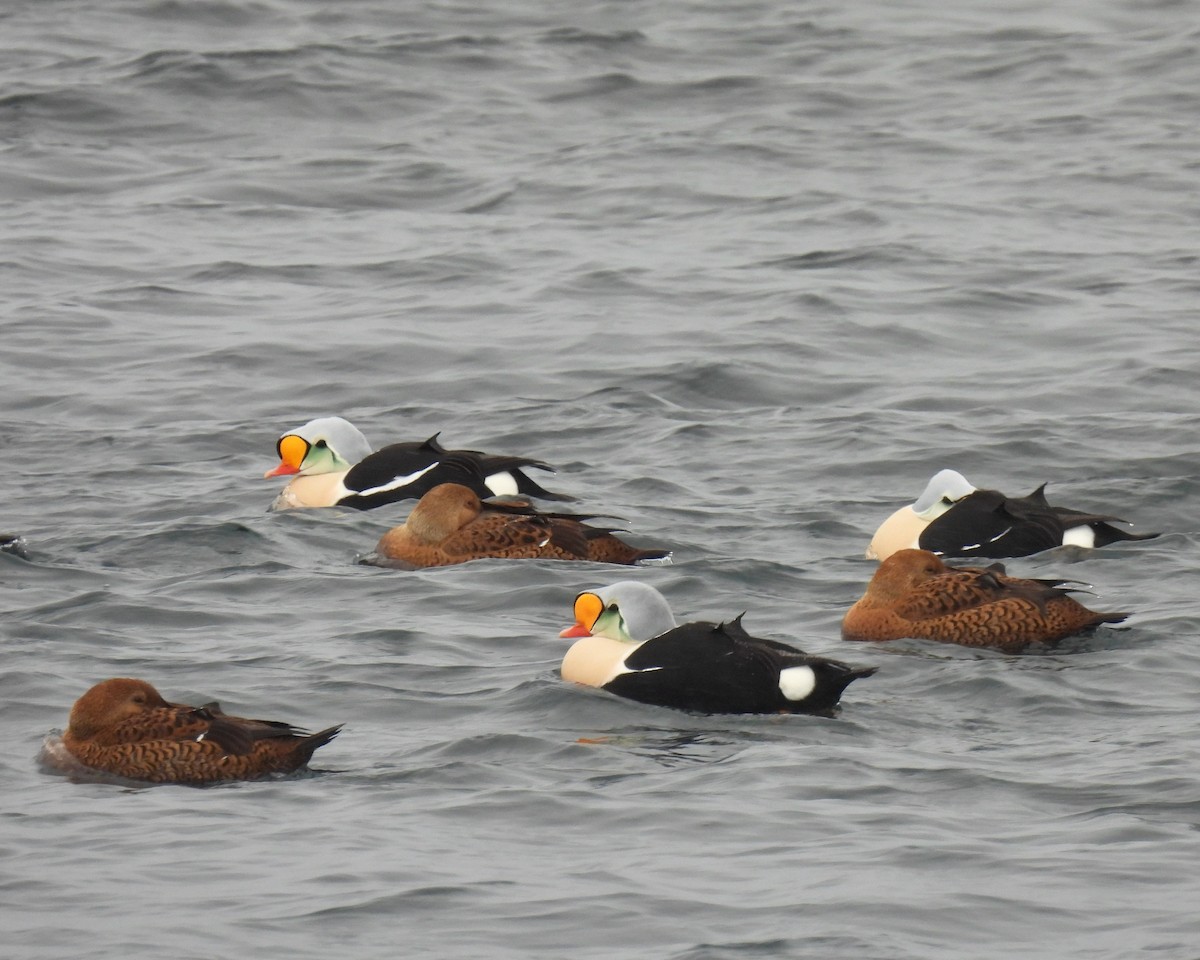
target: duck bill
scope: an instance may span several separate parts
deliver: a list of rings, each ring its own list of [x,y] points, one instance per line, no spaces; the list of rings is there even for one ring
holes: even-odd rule
[[[272,470],[264,474],[264,478],[298,474],[308,455],[311,445],[306,439],[294,434],[282,436],[277,443],[277,452],[281,460],[280,464]]]
[[[577,596],[574,604],[575,624],[560,631],[560,637],[582,637],[593,636],[591,631],[603,610],[603,601],[593,592],[583,592]]]

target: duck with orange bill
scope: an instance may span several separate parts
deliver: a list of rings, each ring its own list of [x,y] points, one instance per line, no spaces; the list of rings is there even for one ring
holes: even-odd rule
[[[600,689],[639,702],[701,713],[767,714],[772,713],[831,714],[847,686],[855,680],[873,675],[876,668],[857,668],[805,652],[785,643],[751,636],[741,624],[742,616],[725,623],[695,622],[678,625],[665,598],[654,587],[637,581],[623,581],[579,593],[574,604],[576,622],[559,635],[577,639],[565,656],[561,668],[562,679]]]
[[[366,510],[409,499],[417,499],[443,482],[457,482],[471,487],[480,497],[521,495],[548,500],[571,500],[568,496],[547,491],[523,472],[526,467],[553,472],[554,468],[542,461],[526,457],[488,454],[471,450],[447,450],[438,442],[438,433],[426,440],[395,443],[373,452],[363,433],[342,417],[322,417],[282,434],[275,445],[281,462],[263,477],[292,476],[273,504],[271,510],[336,506]]]

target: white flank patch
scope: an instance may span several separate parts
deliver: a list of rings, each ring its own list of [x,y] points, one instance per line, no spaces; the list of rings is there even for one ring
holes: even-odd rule
[[[485,484],[495,496],[518,495],[519,491],[515,478],[509,472],[500,472],[488,476],[485,480]]]
[[[807,697],[816,689],[816,673],[810,666],[799,666],[784,669],[780,672],[779,687],[784,697],[790,701],[796,702],[801,701]]]
[[[1095,545],[1095,530],[1089,525],[1085,524],[1064,530],[1063,541],[1063,545],[1073,545],[1086,548],[1093,548]]]
[[[994,543],[1000,540],[1007,535],[1012,531],[1012,527],[1010,526],[994,537],[990,538],[989,543]]]
[[[423,469],[408,475],[395,477],[385,484],[376,487],[358,491],[358,495],[368,496],[393,490],[403,487],[415,481],[440,465],[440,461],[435,461],[434,463]]]

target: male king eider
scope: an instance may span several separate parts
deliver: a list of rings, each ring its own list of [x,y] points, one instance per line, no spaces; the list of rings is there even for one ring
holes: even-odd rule
[[[728,623],[693,622],[678,627],[667,603],[656,589],[640,582],[624,581],[579,594],[574,604],[576,624],[561,631],[562,637],[580,637],[562,661],[561,674],[565,680],[599,688],[635,701],[701,713],[831,713],[845,689],[853,680],[874,674],[875,668],[856,669],[836,661],[813,656],[786,644],[750,636],[741,625],[741,616]]]
[[[843,639],[855,641],[882,641],[909,637],[1020,653],[1030,643],[1053,643],[1069,635],[1126,619],[1128,613],[1096,613],[1074,600],[1060,579],[1025,579],[1008,576],[1000,562],[981,569],[948,567],[930,551],[906,549],[892,554],[878,566],[863,596],[846,613],[842,627]]]
[[[408,499],[417,499],[442,482],[456,482],[470,486],[481,497],[521,494],[549,500],[569,500],[573,498],[547,491],[521,471],[525,466],[553,472],[554,468],[541,461],[525,457],[493,455],[470,450],[447,451],[439,443],[437,434],[422,442],[411,441],[392,444],[374,453],[358,428],[339,416],[316,419],[281,436],[276,445],[281,464],[264,474],[266,478],[289,475],[294,477],[272,505],[273,510],[308,507],[341,506],[365,510]]]
[[[900,549],[924,549],[944,556],[998,558],[1025,556],[1066,544],[1090,548],[1105,546],[1118,541],[1134,541],[1155,538],[1158,533],[1136,534],[1112,525],[1128,523],[1118,518],[1049,505],[1044,494],[1045,483],[1026,497],[1007,497],[998,491],[974,488],[960,473],[947,469],[935,474],[917,501],[896,511],[878,528],[867,550],[866,558],[883,560]]]

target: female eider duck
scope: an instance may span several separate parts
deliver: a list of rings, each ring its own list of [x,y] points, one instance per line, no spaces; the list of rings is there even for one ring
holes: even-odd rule
[[[998,491],[974,488],[960,473],[947,469],[935,474],[917,501],[896,511],[878,528],[866,552],[866,558],[883,560],[901,548],[925,549],[943,556],[998,558],[1026,556],[1061,545],[1074,545],[1088,548],[1105,546],[1118,541],[1133,541],[1155,538],[1158,533],[1136,534],[1112,525],[1128,523],[1118,518],[1049,505],[1044,494],[1045,483],[1027,497],[1007,497]]]
[[[588,518],[567,514],[538,512],[525,502],[481,501],[473,489],[456,483],[445,483],[425,494],[412,510],[405,523],[385,533],[376,546],[376,555],[394,565],[412,569],[451,565],[484,558],[584,560],[628,565],[670,558],[670,550],[641,549],[630,546],[605,529],[588,526],[581,521]]]
[[[240,718],[224,714],[217,703],[194,707],[165,701],[151,684],[139,679],[115,678],[98,683],[75,702],[61,743],[69,755],[85,767],[125,779],[158,783],[202,784],[223,781],[253,779],[272,774],[292,773],[308,763],[315,750],[331,741],[341,729],[337,725],[311,735],[286,723]]]
[[[442,482],[458,482],[470,486],[482,497],[521,494],[549,500],[570,500],[567,496],[547,491],[523,473],[521,468],[531,467],[552,472],[554,468],[541,461],[525,457],[493,455],[471,450],[447,450],[440,445],[437,434],[422,442],[411,441],[392,444],[374,452],[361,432],[341,416],[315,419],[281,436],[276,445],[281,464],[264,474],[265,478],[289,475],[294,477],[274,501],[271,510],[311,507],[339,506],[365,510],[408,499],[417,499]]]
[[[906,549],[895,552],[879,565],[864,594],[845,615],[842,627],[843,639],[855,641],[882,641],[903,638],[914,638],[1018,652],[1034,642],[1051,643],[1102,624],[1123,622],[1128,613],[1095,613],[1073,599],[1061,580],[1008,577],[1002,564],[996,563],[986,568],[956,568],[947,566],[930,551]]]
[[[568,650],[560,669],[564,680],[599,688],[634,701],[702,713],[790,713],[829,714],[836,706],[845,688],[854,680],[874,674],[875,668],[860,669],[808,654],[787,644],[750,636],[741,625],[741,616],[728,623],[693,622],[678,627],[666,600],[656,589],[640,582],[624,581],[579,594],[574,605],[576,624],[563,630],[560,636],[581,638]]]

